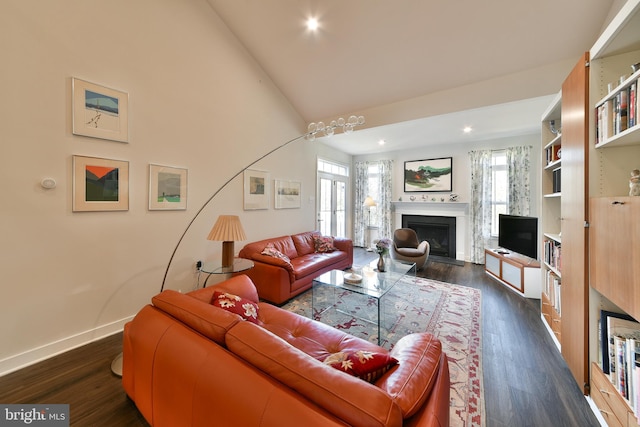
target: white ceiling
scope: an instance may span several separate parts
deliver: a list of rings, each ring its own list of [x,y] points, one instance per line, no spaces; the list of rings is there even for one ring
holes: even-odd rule
[[[591,46],[611,17],[611,11],[620,9],[623,0],[247,0],[208,0],[211,6],[307,122],[349,114],[492,79],[578,57]],[[537,131],[542,113],[550,98],[544,97],[416,120],[377,129],[364,129],[353,133],[348,140],[341,143],[341,149],[357,155],[382,150],[372,145],[371,140],[387,139],[385,150],[395,150],[425,143],[423,135],[428,134],[430,141],[436,143],[489,138],[511,132],[515,135]],[[321,28],[315,33],[308,32],[304,21],[313,16],[319,20]],[[461,120],[475,127],[471,135],[460,135]],[[513,117],[509,129],[505,128],[505,117]]]

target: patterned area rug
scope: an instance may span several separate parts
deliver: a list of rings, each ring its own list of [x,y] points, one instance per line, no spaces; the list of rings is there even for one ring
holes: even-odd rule
[[[484,402],[482,384],[482,355],[480,314],[481,308],[481,295],[478,289],[426,279],[406,276],[384,296],[380,311],[381,325],[381,346],[390,349],[403,336],[413,332],[427,331],[434,334],[440,339],[449,361],[451,388],[451,399],[450,426],[457,427],[484,426]],[[375,343],[378,343],[377,311],[377,300],[342,290],[336,291],[322,286],[323,293],[316,292],[314,305],[316,319]],[[312,291],[310,290],[287,303],[283,308],[311,318],[312,304]],[[318,307],[331,305],[331,309],[319,311]]]

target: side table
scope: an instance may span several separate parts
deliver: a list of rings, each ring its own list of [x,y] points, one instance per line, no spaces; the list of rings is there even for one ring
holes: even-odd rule
[[[248,270],[254,267],[253,261],[247,259],[241,258],[234,258],[233,265],[226,267],[221,266],[220,262],[205,262],[200,269],[201,272],[208,274],[208,275],[204,282],[203,287],[206,287],[208,279],[210,278],[212,274],[227,274],[236,273]]]

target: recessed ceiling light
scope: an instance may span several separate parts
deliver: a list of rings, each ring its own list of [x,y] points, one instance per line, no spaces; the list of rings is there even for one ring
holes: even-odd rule
[[[381,146],[385,144],[386,142],[384,139],[380,139],[378,142],[379,145]]]
[[[463,132],[466,133],[470,133],[472,131],[472,127],[470,126],[466,126],[463,128]]]
[[[307,20],[306,25],[309,31],[315,31],[318,29],[319,25],[318,20],[315,18],[311,17]]]

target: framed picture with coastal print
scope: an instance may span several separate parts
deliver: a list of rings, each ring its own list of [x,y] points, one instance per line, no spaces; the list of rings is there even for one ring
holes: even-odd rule
[[[129,206],[129,162],[102,158],[79,156],[73,156],[73,192],[72,203],[74,212],[87,211],[127,211]]]
[[[277,209],[301,208],[301,181],[274,179],[275,195],[275,199],[274,208]]]
[[[269,208],[269,187],[268,189],[269,176],[269,172],[248,169],[244,171],[244,190],[243,192],[244,210],[260,210]]]
[[[75,78],[72,78],[72,128],[73,134],[122,142],[128,142],[128,93],[116,90]]]
[[[445,158],[440,158],[409,161],[405,161],[404,166],[404,192],[452,192],[452,157]]]
[[[149,210],[185,210],[187,206],[187,169],[151,164],[149,166]]]

